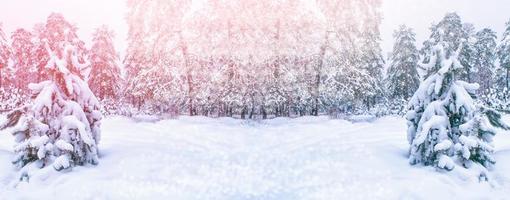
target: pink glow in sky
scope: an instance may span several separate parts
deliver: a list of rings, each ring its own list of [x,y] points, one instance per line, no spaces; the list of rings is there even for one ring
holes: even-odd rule
[[[0,2],[0,8],[2,8],[2,12],[0,12],[0,23],[2,23],[6,34],[10,35],[15,29],[20,28],[32,29],[35,24],[45,22],[47,17],[52,12],[62,13],[67,20],[77,25],[79,37],[83,39],[89,48],[93,31],[98,27],[104,24],[108,26],[115,31],[115,44],[117,50],[122,56],[126,45],[127,25],[124,19],[127,11],[126,0],[5,0]]]
[[[0,7],[4,9],[0,13],[0,22],[2,22],[6,33],[9,34],[14,30],[21,27],[31,29],[34,24],[40,22],[44,22],[47,16],[52,12],[58,12],[63,13],[66,18],[73,23],[77,24],[79,28],[79,36],[83,39],[90,45],[90,41],[91,35],[95,28],[103,24],[105,24],[114,29],[116,34],[115,43],[117,49],[122,56],[127,43],[125,41],[127,31],[127,27],[124,18],[127,11],[125,0],[5,0],[0,2]],[[383,40],[382,47],[385,53],[391,51],[393,41],[392,34],[394,29],[404,23],[416,30],[419,45],[429,34],[429,28],[432,23],[440,20],[446,12],[456,11],[462,18],[466,22],[474,23],[477,29],[485,27],[489,27],[497,31],[499,37],[503,30],[504,24],[510,17],[510,1],[504,0],[383,0],[383,5],[382,9],[384,16],[383,22],[381,28],[381,35]]]

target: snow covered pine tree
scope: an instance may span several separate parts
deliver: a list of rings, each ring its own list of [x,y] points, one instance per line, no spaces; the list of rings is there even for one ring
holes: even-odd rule
[[[0,129],[4,129],[14,135],[17,143],[14,149],[16,156],[13,162],[16,166],[22,169],[22,178],[29,178],[31,168],[42,168],[51,165],[57,170],[66,169],[76,165],[82,165],[87,163],[98,164],[98,151],[97,147],[100,137],[100,122],[101,118],[99,102],[87,85],[80,77],[78,70],[88,67],[89,63],[79,63],[75,47],[68,42],[62,42],[54,52],[46,43],[46,49],[51,57],[45,68],[49,73],[50,80],[44,81],[37,84],[28,84],[34,95],[33,102],[8,114],[6,122],[0,125]]]
[[[408,138],[410,145],[409,163],[414,164],[421,163],[425,165],[431,165],[440,169],[451,170],[456,166],[462,166],[481,180],[489,179],[487,170],[496,162],[492,155],[493,151],[492,138],[496,133],[496,128],[509,129],[509,126],[501,122],[501,116],[497,111],[475,103],[476,92],[480,85],[457,80],[455,75],[457,71],[463,69],[458,58],[461,47],[456,51],[447,52],[446,42],[439,42],[430,52],[431,58],[429,63],[419,65],[424,68],[429,69],[439,67],[438,71],[423,81],[409,103],[407,116],[408,124]]]

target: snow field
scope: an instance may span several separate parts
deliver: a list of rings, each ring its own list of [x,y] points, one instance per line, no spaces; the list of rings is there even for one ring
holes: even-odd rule
[[[122,117],[111,117],[103,120],[99,166],[76,167],[64,173],[55,171],[51,168],[43,169],[31,178],[29,183],[20,183],[14,188],[18,175],[11,163],[13,139],[10,135],[0,133],[0,196],[9,199],[34,199],[42,197],[51,197],[55,199],[340,199],[428,199],[432,198],[477,199],[504,199],[510,191],[510,134],[502,133],[495,137],[497,163],[495,169],[491,171],[494,181],[490,183],[472,180],[460,169],[449,172],[439,172],[432,167],[412,166],[408,164],[407,158],[408,145],[406,137],[406,124],[404,119],[397,117],[386,117],[370,122],[353,123],[343,120],[331,120],[326,117],[306,117],[294,119],[280,118],[263,121],[245,121],[227,118],[213,119],[202,117],[182,117],[178,119],[153,122],[136,122],[131,119]]]

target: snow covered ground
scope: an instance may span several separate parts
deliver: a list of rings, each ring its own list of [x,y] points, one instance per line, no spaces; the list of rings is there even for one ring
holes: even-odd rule
[[[501,133],[495,138],[497,164],[492,173],[493,183],[480,182],[468,178],[461,169],[446,173],[437,171],[433,168],[408,165],[407,158],[406,121],[398,117],[386,117],[370,122],[353,123],[343,120],[331,120],[325,117],[306,117],[294,119],[281,118],[257,122],[225,118],[215,119],[200,117],[182,117],[172,120],[143,122],[122,117],[111,117],[103,121],[103,137],[100,145],[101,153],[100,164],[96,166],[75,167],[72,171],[61,173],[50,169],[32,178],[29,183],[22,183],[13,187],[18,174],[11,164],[13,138],[9,135],[0,133],[0,199],[80,199],[432,199],[506,199],[510,193],[510,133]]]

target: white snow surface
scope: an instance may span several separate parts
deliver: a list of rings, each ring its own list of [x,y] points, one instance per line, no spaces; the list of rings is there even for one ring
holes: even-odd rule
[[[501,132],[494,138],[497,164],[491,172],[492,183],[468,179],[467,172],[457,167],[452,172],[438,171],[434,168],[408,164],[408,143],[406,137],[406,120],[399,117],[385,117],[369,122],[352,123],[344,120],[335,120],[324,117],[280,118],[262,121],[245,121],[227,118],[213,119],[202,117],[180,117],[176,119],[144,122],[123,117],[109,117],[103,121],[99,165],[76,167],[68,171],[56,172],[51,166],[41,170],[26,183],[13,184],[19,177],[19,173],[10,162],[13,156],[14,137],[0,132],[0,199],[506,199],[510,193],[510,133]]]

